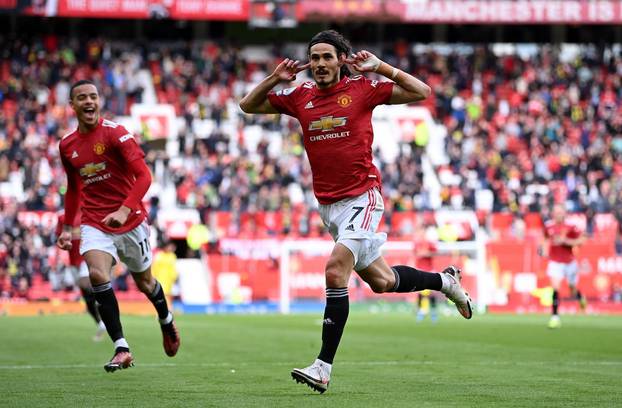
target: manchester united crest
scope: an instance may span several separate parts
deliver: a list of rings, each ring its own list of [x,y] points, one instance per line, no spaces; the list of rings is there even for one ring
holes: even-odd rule
[[[105,151],[105,146],[103,143],[99,143],[99,142],[94,145],[94,150],[95,154],[100,155],[102,155]]]
[[[344,108],[350,105],[352,101],[352,97],[350,95],[346,94],[342,94],[337,97],[337,103],[343,108]]]

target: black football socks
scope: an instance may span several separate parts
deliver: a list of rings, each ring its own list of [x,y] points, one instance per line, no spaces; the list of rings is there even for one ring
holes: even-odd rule
[[[552,313],[553,315],[557,315],[558,314],[559,298],[559,294],[558,290],[554,290],[553,292],[552,299]]]
[[[344,288],[326,288],[326,305],[325,309],[322,333],[322,347],[318,359],[328,364],[332,364],[349,314],[349,306],[348,287]]]
[[[170,324],[172,321],[172,314],[169,313],[169,309],[167,303],[167,301],[160,283],[156,279],[155,283],[155,287],[151,294],[148,297],[151,302],[155,308],[157,312],[160,323],[162,325]]]
[[[118,303],[110,282],[107,282],[102,284],[93,286],[93,294],[99,306],[99,311],[101,318],[105,325],[108,333],[113,342],[115,342],[115,346],[119,347],[118,340],[124,340],[123,332],[121,323]]]
[[[96,302],[94,294],[92,288],[81,288],[81,292],[83,297],[86,304],[87,310],[92,317],[95,321],[97,323],[101,322],[101,318],[96,306]]]
[[[422,271],[405,265],[396,265],[391,268],[395,275],[396,282],[391,292],[405,293],[410,292],[420,291],[428,289],[441,291],[442,281],[440,274]]]

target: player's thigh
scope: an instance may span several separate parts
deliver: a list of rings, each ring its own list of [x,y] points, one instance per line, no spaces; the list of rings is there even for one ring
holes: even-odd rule
[[[575,288],[577,287],[578,281],[578,264],[575,260],[565,265],[564,271],[564,275],[570,287]]]
[[[87,251],[83,255],[84,259],[88,267],[90,280],[92,285],[96,285],[110,282],[111,278],[111,273],[115,260],[110,253],[100,250],[92,249]]]
[[[559,290],[564,279],[565,278],[564,265],[563,263],[553,261],[549,261],[547,268],[547,276],[549,277],[551,285],[555,290]]]
[[[111,271],[112,267],[118,260],[118,255],[113,241],[110,235],[96,228],[89,225],[80,225],[80,253],[83,257],[88,269],[91,284],[101,284],[111,281]]]
[[[89,225],[81,225],[80,228],[81,233],[80,246],[80,255],[82,255],[90,271],[92,266],[99,266],[111,260],[100,253],[107,253],[112,260],[110,268],[119,261],[119,257],[115,243],[111,235]]]
[[[395,282],[395,275],[391,268],[383,257],[380,256],[363,269],[357,271],[358,275],[369,285],[374,292],[380,293],[385,292],[390,290]]]
[[[325,267],[325,272],[326,286],[332,288],[343,287],[347,287],[352,269],[354,257],[350,249],[338,243],[334,247],[328,260]]]
[[[118,251],[120,260],[125,263],[132,274],[139,273],[148,272],[152,263],[152,252],[150,244],[150,228],[145,221],[133,229],[123,234],[115,236],[115,245]]]

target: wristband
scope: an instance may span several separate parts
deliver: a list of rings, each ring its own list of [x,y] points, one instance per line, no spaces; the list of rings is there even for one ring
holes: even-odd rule
[[[397,68],[393,67],[391,77],[392,80],[394,80],[397,76],[399,72],[399,70]]]
[[[371,68],[371,71],[376,72],[380,66],[381,65],[381,61],[376,57],[372,55],[365,60],[360,63],[361,68]]]

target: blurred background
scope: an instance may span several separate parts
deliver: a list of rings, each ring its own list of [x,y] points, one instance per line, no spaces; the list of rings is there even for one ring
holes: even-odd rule
[[[124,125],[139,138],[154,180],[145,199],[153,232],[152,246],[158,253],[175,253],[174,265],[157,255],[153,269],[180,312],[256,312],[322,310],[324,297],[324,264],[332,243],[320,220],[312,190],[312,180],[298,121],[283,115],[245,115],[237,102],[285,57],[306,60],[307,41],[321,29],[335,28],[349,38],[355,50],[368,49],[385,61],[424,80],[434,90],[429,99],[412,106],[380,106],[374,111],[375,163],[382,172],[386,213],[381,229],[390,235],[384,253],[390,262],[417,263],[417,247],[434,243],[433,269],[440,270],[450,262],[464,268],[466,286],[482,312],[548,312],[551,294],[544,259],[537,252],[553,204],[562,203],[569,211],[569,217],[589,238],[577,251],[581,291],[588,297],[588,313],[622,312],[622,86],[622,5],[618,1],[556,0],[489,1],[459,0],[325,0],[271,1],[236,0],[2,0],[0,10],[0,313],[19,314],[80,311],[80,293],[66,267],[67,255],[55,248],[55,228],[63,203],[66,180],[57,152],[60,138],[78,126],[68,102],[70,84],[80,79],[94,80],[103,99],[102,115]],[[123,309],[152,313],[121,264],[115,270],[115,286]],[[355,277],[351,278],[352,298],[361,307],[378,307],[377,297]],[[409,305],[409,296],[391,295],[380,306]],[[562,313],[578,311],[575,302],[562,302]],[[309,79],[299,74],[297,84]]]

